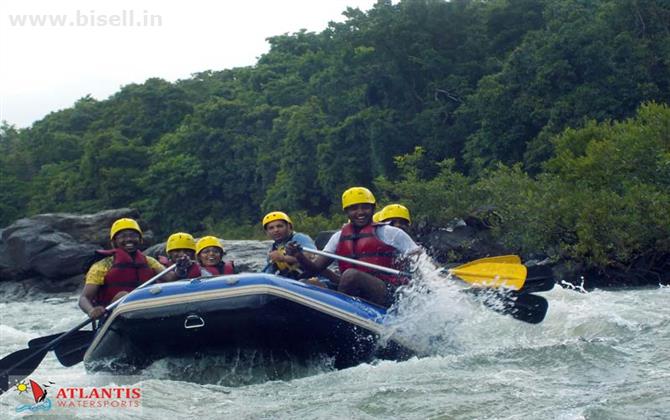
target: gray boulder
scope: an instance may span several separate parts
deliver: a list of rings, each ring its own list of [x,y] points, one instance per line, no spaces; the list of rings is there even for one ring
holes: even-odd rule
[[[136,210],[126,208],[106,211],[87,215],[80,215],[60,213],[38,215],[28,218],[21,219],[0,231],[0,281],[19,280],[30,278],[43,278],[45,283],[51,283],[68,280],[85,272],[86,266],[96,249],[109,248],[109,229],[114,220],[124,217],[139,218]],[[146,231],[144,237],[148,240],[152,239],[151,231]]]
[[[113,222],[117,219],[127,217],[139,220],[139,214],[136,210],[128,208],[107,210],[92,214],[86,214],[82,215],[63,213],[40,214],[27,219],[22,219],[46,224],[55,230],[69,235],[76,241],[80,243],[87,243],[96,244],[102,248],[109,248],[110,244],[109,235],[109,230]],[[143,239],[146,244],[152,242],[153,238],[152,232],[147,230],[143,232]]]
[[[272,242],[273,241],[243,240],[224,240],[219,238],[222,242],[225,252],[224,260],[229,261],[233,261],[238,272],[260,272],[265,268],[267,254]],[[166,242],[158,243],[144,250],[144,254],[155,258],[166,257],[165,248]],[[167,265],[171,265],[168,261]]]

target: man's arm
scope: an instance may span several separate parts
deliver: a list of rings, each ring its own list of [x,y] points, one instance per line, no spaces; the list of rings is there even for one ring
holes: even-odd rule
[[[155,272],[153,273],[158,274],[167,268],[161,263],[158,259],[148,256],[146,257],[149,267]],[[174,270],[173,271],[164,275],[159,279],[155,282],[158,283],[171,282],[179,279],[176,274]],[[168,267],[172,265],[172,262],[166,259],[166,263]]]
[[[294,242],[291,242],[286,245],[286,251],[288,255],[295,257],[299,264],[307,271],[313,274],[319,274],[334,260],[323,256],[317,256],[317,258],[313,260],[304,255],[302,251],[302,247],[298,244]]]
[[[298,243],[302,248],[309,248],[316,249],[316,246],[313,240],[308,235],[301,233],[296,233],[294,236],[294,241]],[[289,255],[285,255],[284,262],[291,264],[300,263],[296,257]],[[310,260],[314,261],[316,256],[311,254],[307,256]],[[306,267],[301,264],[302,268],[308,271]]]
[[[79,299],[79,306],[91,319],[96,319],[102,316],[105,312],[105,307],[99,305],[95,307],[93,304],[100,288],[104,285],[104,279],[107,272],[111,266],[111,256],[95,263],[90,267],[85,278],[85,284]]]
[[[167,268],[156,259],[152,257],[148,256],[146,257],[149,267],[155,272],[153,273],[158,274]]]
[[[85,284],[85,285],[79,299],[79,307],[92,319],[96,319],[101,317],[106,311],[105,307],[101,306],[94,306],[92,303],[96,296],[100,287],[98,284]]]

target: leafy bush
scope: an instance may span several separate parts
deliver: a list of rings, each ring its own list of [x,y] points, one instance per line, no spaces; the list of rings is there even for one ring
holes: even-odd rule
[[[455,164],[454,160],[447,160],[434,164],[425,155],[425,150],[421,147],[416,147],[413,153],[401,156],[395,158],[395,162],[401,174],[400,181],[392,181],[382,177],[376,179],[375,184],[382,193],[377,199],[380,203],[400,202],[409,208],[415,223],[427,223],[435,225],[446,225],[455,217],[467,214],[473,207],[473,196],[474,192],[468,178],[454,169]],[[436,176],[429,178],[424,174],[433,172],[434,165],[438,172]]]
[[[503,166],[489,172],[475,185],[480,193],[479,199],[490,203],[502,214],[503,223],[495,228],[497,235],[509,245],[516,245],[523,251],[540,250],[573,258],[600,267],[629,262],[648,251],[668,252],[667,239],[670,234],[670,119],[670,109],[665,105],[647,104],[640,108],[635,118],[620,122],[590,122],[582,129],[568,129],[554,139],[555,155],[546,165],[548,172],[534,179],[523,172],[518,165],[510,168]]]

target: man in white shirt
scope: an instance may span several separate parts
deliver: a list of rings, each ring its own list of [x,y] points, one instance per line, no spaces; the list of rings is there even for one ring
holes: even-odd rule
[[[366,187],[351,187],[342,194],[342,206],[350,221],[332,236],[324,248],[325,252],[397,270],[403,270],[403,258],[420,252],[421,248],[401,229],[389,225],[373,223],[372,219],[376,203],[375,197]],[[397,287],[409,283],[409,278],[387,274],[381,271],[339,260],[338,263],[341,274],[338,291],[365,299],[379,305],[387,307],[392,304]],[[297,246],[291,244],[287,245],[287,253],[294,254],[300,263],[314,273],[320,273],[334,260],[320,255],[313,261],[305,257]]]

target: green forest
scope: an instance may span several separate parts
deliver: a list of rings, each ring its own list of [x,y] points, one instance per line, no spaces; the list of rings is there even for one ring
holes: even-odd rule
[[[136,207],[149,227],[161,237],[178,230],[214,234],[229,239],[261,236],[260,220],[265,211],[282,210],[292,215],[298,230],[310,233],[336,228],[345,220],[340,207],[341,192],[353,185],[369,186],[382,204],[398,201],[410,207],[416,225],[443,226],[480,208],[493,208],[500,217],[493,230],[497,238],[519,252],[540,251],[597,267],[622,266],[651,253],[670,254],[670,0],[403,0],[399,2],[380,0],[369,10],[347,9],[343,23],[332,23],[320,33],[302,31],[268,37],[270,49],[251,67],[204,71],[173,83],[156,78],[125,86],[105,101],[84,96],[69,108],[51,114],[22,130],[3,122],[0,132],[0,227],[19,218],[46,212],[91,212],[120,207]]]

